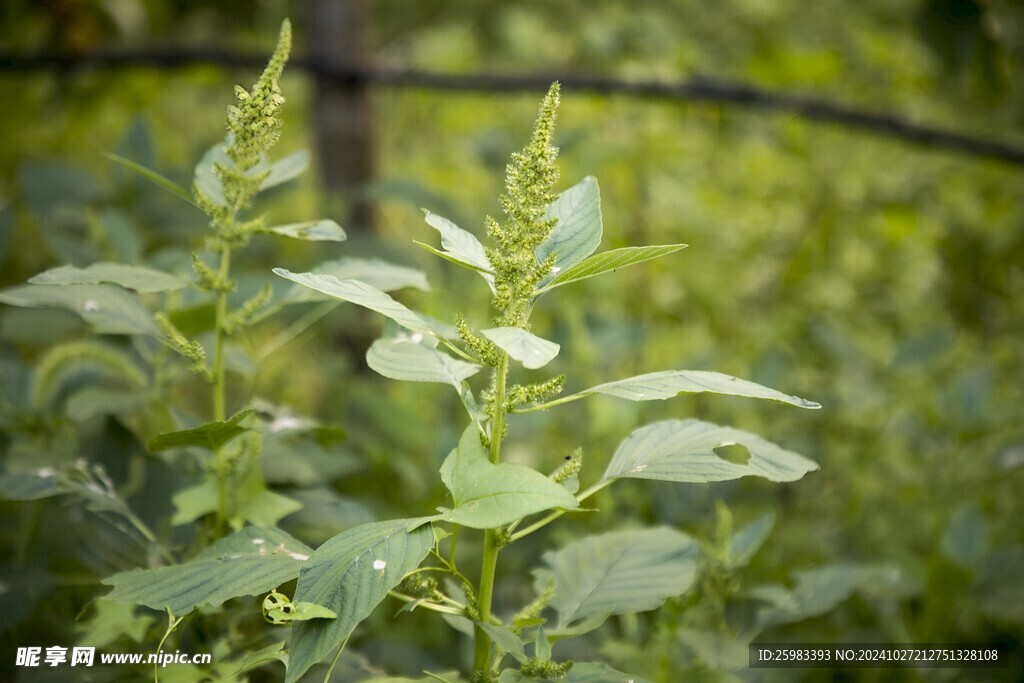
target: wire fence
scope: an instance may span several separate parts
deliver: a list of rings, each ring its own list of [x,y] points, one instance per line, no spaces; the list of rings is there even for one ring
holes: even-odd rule
[[[298,58],[290,63],[314,77],[341,89],[352,89],[379,86],[457,91],[501,93],[544,90],[553,80],[559,80],[568,93],[577,92],[608,96],[621,95],[662,101],[716,103],[793,114],[818,122],[840,125],[875,135],[893,138],[930,147],[1024,166],[1024,147],[1018,146],[916,122],[895,114],[868,111],[818,98],[769,90],[752,84],[699,77],[677,82],[634,80],[572,75],[546,74],[542,75],[452,74],[410,69],[331,65],[307,58]],[[140,68],[177,69],[200,65],[212,65],[229,68],[263,68],[266,55],[252,55],[213,49],[183,51],[99,51],[81,55],[41,54],[0,54],[0,73],[52,71],[69,74],[84,70]]]

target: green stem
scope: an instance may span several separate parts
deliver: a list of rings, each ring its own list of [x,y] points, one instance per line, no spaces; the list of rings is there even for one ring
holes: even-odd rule
[[[506,412],[506,385],[508,370],[508,355],[502,352],[498,367],[495,371],[495,385],[492,407],[493,413],[490,427],[489,454],[490,461],[497,465],[500,461],[501,443],[504,435]],[[485,532],[481,576],[478,594],[479,621],[485,623],[490,621],[491,607],[499,547],[495,530],[489,528]],[[487,633],[477,624],[474,631],[474,672],[485,677],[490,667],[491,651],[491,640]]]
[[[546,410],[553,407],[585,398],[591,394],[588,393],[578,393],[559,398],[545,403],[531,406],[516,408],[512,412],[518,414],[523,414]]]
[[[554,521],[566,513],[566,510],[559,510],[551,513],[538,521],[523,529],[509,536],[510,543],[526,536]],[[611,484],[615,480],[604,480],[596,484],[577,496],[577,501],[581,503],[588,498],[601,490]]]
[[[228,308],[228,293],[222,290],[218,294],[216,305],[215,334],[215,348],[213,397],[214,419],[223,422],[226,418],[225,400],[226,388],[224,353]],[[226,524],[227,504],[227,485],[221,449],[215,450],[215,470],[218,488],[218,502],[216,522],[218,534],[223,532]],[[219,274],[221,283],[228,282],[230,271],[231,249],[226,245],[222,247]]]
[[[225,328],[227,324],[228,293],[222,290],[218,295],[216,306],[215,335],[216,342],[215,347],[213,399],[214,419],[218,421],[224,421],[226,416],[225,409],[225,399],[226,389],[224,356],[225,336]],[[227,282],[230,274],[231,251],[229,246],[222,247],[219,274],[221,282]]]

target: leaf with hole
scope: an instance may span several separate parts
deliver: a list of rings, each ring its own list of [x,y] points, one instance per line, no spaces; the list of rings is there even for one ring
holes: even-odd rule
[[[184,564],[123,572],[103,580],[103,584],[115,587],[104,599],[139,604],[162,611],[168,609],[179,617],[202,605],[218,606],[232,597],[262,594],[297,577],[300,568],[314,551],[279,529],[247,527],[213,544]]]
[[[445,460],[440,471],[442,480],[452,495],[454,508],[439,508],[444,521],[481,529],[496,528],[532,514],[555,508],[572,509],[579,507],[576,498],[563,487],[546,476],[524,465],[509,463],[494,464],[489,461],[476,427],[472,424],[464,432],[457,446]]]
[[[300,678],[307,670],[345,642],[352,632],[408,573],[418,567],[433,546],[433,535],[427,518],[370,523],[348,530],[326,542],[313,553],[300,572],[294,596],[294,601],[320,604],[338,615],[336,619],[299,622],[293,625],[286,682],[292,683]]]
[[[817,464],[800,455],[786,450],[754,434],[693,419],[663,421],[637,429],[621,443],[604,473],[602,481],[624,478],[636,478],[695,483],[731,480],[745,476],[758,476],[777,482],[795,481],[818,468]],[[716,453],[716,448],[738,446],[745,448],[746,462],[731,462]]]
[[[515,327],[502,327],[482,330],[481,334],[507,353],[514,359],[521,362],[527,369],[537,369],[547,364],[559,353],[560,346],[556,343],[541,338],[521,328]]]

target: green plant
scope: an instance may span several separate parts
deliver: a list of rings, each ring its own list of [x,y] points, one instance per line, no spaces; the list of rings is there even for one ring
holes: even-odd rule
[[[291,625],[290,639],[246,655],[237,665],[244,670],[271,658],[287,661],[286,681],[296,681],[335,650],[335,663],[353,630],[390,594],[411,609],[432,610],[473,638],[473,681],[614,681],[623,676],[601,663],[553,660],[553,644],[597,629],[610,616],[651,610],[692,587],[701,550],[692,538],[670,527],[615,531],[582,539],[544,555],[544,565],[534,572],[536,597],[517,612],[499,617],[493,599],[500,554],[567,513],[589,512],[580,505],[617,480],[631,478],[700,483],[754,476],[790,482],[817,468],[814,463],[747,432],[692,419],[662,421],[637,429],[620,444],[601,477],[581,492],[582,451],[559,457],[538,449],[538,468],[503,461],[502,446],[516,415],[544,411],[597,394],[639,402],[667,399],[683,393],[715,393],[772,400],[807,409],[818,404],[720,373],[704,371],[662,371],[609,382],[563,396],[564,376],[520,380],[518,368],[540,370],[558,355],[560,346],[531,332],[529,317],[537,301],[557,288],[682,250],[682,244],[622,248],[595,254],[603,232],[597,181],[589,177],[558,195],[553,136],[560,89],[556,83],[544,98],[530,142],[507,166],[502,221],[486,219],[490,248],[448,220],[427,211],[426,222],[441,234],[441,249],[422,244],[429,251],[479,274],[493,293],[490,325],[476,326],[460,313],[449,324],[420,314],[395,300],[374,284],[415,281],[383,263],[364,264],[360,277],[339,266],[326,273],[274,273],[321,296],[354,303],[381,313],[396,324],[366,352],[369,367],[391,379],[452,384],[462,401],[469,423],[439,471],[452,503],[432,515],[356,525],[313,549],[274,525],[297,505],[266,487],[260,467],[262,435],[270,436],[249,407],[227,417],[226,347],[230,337],[291,300],[306,301],[293,286],[282,298],[266,287],[232,307],[230,303],[232,255],[256,232],[271,232],[307,238],[338,239],[344,234],[331,222],[266,228],[262,218],[241,218],[257,191],[291,174],[302,161],[271,165],[265,155],[277,138],[278,79],[288,48],[287,25],[274,58],[252,91],[236,90],[240,105],[229,110],[229,138],[205,156],[197,168],[193,196],[151,170],[135,169],[205,211],[212,229],[206,244],[216,263],[192,254],[196,288],[213,298],[196,309],[156,316],[156,327],[140,303],[123,290],[159,282],[180,288],[182,280],[112,264],[47,272],[32,286],[2,295],[12,305],[61,305],[80,313],[99,332],[152,336],[174,351],[211,386],[212,421],[162,433],[149,440],[150,451],[204,448],[212,454],[204,480],[176,494],[176,524],[211,518],[210,545],[181,563],[164,547],[166,565],[118,573],[104,581],[114,589],[104,599],[138,604],[169,612],[167,635],[199,608],[217,608],[233,597],[270,593],[263,601],[263,616],[274,626]],[[81,466],[79,476],[19,478],[22,499],[96,490],[87,483],[103,474]],[[470,530],[482,533],[479,580],[473,582],[459,566]],[[200,314],[213,319],[206,345],[181,329]],[[107,486],[104,509],[142,524]],[[124,366],[123,359],[97,347],[92,361],[105,371]],[[165,362],[159,348],[151,355],[153,380],[160,390]],[[130,388],[147,384],[138,373],[120,371],[113,376]],[[491,378],[484,388],[468,382],[486,368]],[[142,525],[139,532],[158,546],[157,534]],[[297,578],[292,598],[278,588]],[[456,680],[458,675],[429,674],[440,680]],[[206,346],[213,347],[213,366],[207,364]],[[224,608],[230,624],[242,618]],[[517,666],[502,669],[508,656]]]
[[[319,604],[339,613],[336,619],[295,624],[291,638],[287,681],[297,680],[309,667],[345,642],[355,627],[389,591],[413,605],[441,612],[451,620],[471,619],[474,639],[473,680],[563,679],[605,680],[602,665],[551,661],[551,643],[595,629],[610,615],[650,609],[690,587],[697,550],[691,538],[671,529],[614,532],[580,541],[545,557],[546,567],[536,571],[537,598],[509,620],[496,617],[492,603],[499,554],[508,546],[570,512],[599,491],[623,477],[684,482],[711,482],[752,475],[790,482],[817,468],[812,462],[748,433],[695,420],[671,420],[639,428],[621,444],[601,478],[577,494],[583,458],[579,451],[557,464],[548,456],[549,475],[522,464],[501,462],[510,416],[549,409],[592,395],[603,394],[636,401],[664,399],[686,392],[707,392],[770,399],[805,408],[818,408],[815,403],[715,372],[669,370],[606,383],[560,398],[565,379],[559,376],[526,383],[512,383],[512,362],[531,370],[542,368],[558,354],[560,346],[530,332],[529,314],[539,298],[556,288],[680,250],[684,244],[627,248],[595,254],[602,232],[597,182],[591,177],[557,196],[553,191],[558,177],[552,140],[560,90],[555,83],[543,101],[530,142],[508,165],[501,203],[506,221],[487,218],[487,231],[496,246],[486,249],[473,235],[429,211],[425,220],[441,234],[441,250],[426,246],[429,251],[480,274],[493,292],[491,326],[476,330],[459,314],[453,327],[423,316],[365,283],[321,274],[275,270],[276,274],[317,291],[382,313],[404,329],[376,341],[366,355],[369,367],[392,379],[449,383],[459,392],[470,423],[439,473],[453,500],[439,515],[371,524],[343,533],[320,547],[299,572],[295,599]],[[473,583],[456,566],[455,549],[463,527],[483,531],[480,581]],[[454,579],[453,590],[442,591],[435,582],[409,578],[437,572]],[[489,367],[490,385],[476,393],[466,380]],[[743,446],[737,460],[715,450],[730,445]],[[500,670],[505,654],[517,660],[520,668]],[[553,625],[541,616],[549,605],[557,615]]]

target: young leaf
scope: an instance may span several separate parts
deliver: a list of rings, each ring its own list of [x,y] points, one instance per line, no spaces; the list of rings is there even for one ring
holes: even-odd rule
[[[333,220],[322,219],[278,226],[273,226],[262,229],[261,232],[276,234],[309,241],[343,241],[348,237],[343,229]]]
[[[768,512],[733,535],[729,545],[729,557],[730,565],[734,567],[742,567],[748,563],[764,543],[775,524],[775,512]]]
[[[164,272],[145,267],[105,262],[94,263],[83,269],[68,265],[52,268],[29,279],[29,283],[41,285],[64,285],[113,284],[142,293],[151,293],[179,289],[189,284],[186,280]]]
[[[434,382],[449,384],[460,390],[463,381],[481,370],[482,366],[456,359],[438,350],[419,343],[392,338],[375,340],[366,354],[367,363],[371,369],[388,378],[407,381]]]
[[[156,452],[172,448],[199,447],[211,450],[216,450],[229,441],[249,429],[240,425],[243,420],[254,413],[254,409],[246,409],[237,413],[226,421],[214,421],[195,428],[160,434],[149,441],[147,445],[150,451]]]
[[[332,620],[317,620],[295,623],[292,634],[286,683],[297,681],[307,670],[344,642],[354,630],[407,574],[418,566],[433,546],[433,535],[426,518],[371,523],[350,529],[324,543],[308,560],[300,573],[294,597],[294,601],[316,603],[333,611],[339,616]]]
[[[501,327],[497,328],[481,330],[481,333],[497,346],[508,353],[510,357],[523,363],[524,367],[531,369],[536,369],[542,367],[552,360],[559,352],[560,346],[556,343],[540,338],[521,328],[515,327]]]
[[[318,274],[329,274],[340,280],[358,280],[384,292],[407,287],[411,287],[426,291],[430,289],[424,273],[419,270],[390,263],[377,259],[368,259],[344,257],[321,263],[314,268]],[[305,286],[294,284],[288,289],[281,302],[285,304],[318,301],[330,301],[333,297]]]
[[[301,150],[282,158],[272,164],[270,172],[259,188],[265,190],[285,183],[299,176],[308,168],[310,161],[310,154],[308,150]]]
[[[142,304],[136,295],[114,285],[73,285],[57,286],[29,284],[8,289],[0,292],[0,302],[15,306],[33,308],[44,307],[65,309],[78,315],[89,324],[96,333],[105,334],[144,335],[156,337],[161,335],[153,320],[151,314]]]
[[[572,509],[578,507],[577,499],[563,487],[537,471],[523,465],[508,463],[494,464],[489,461],[482,445],[477,427],[471,425],[464,432],[457,446],[441,465],[441,478],[453,497],[454,509],[439,508],[444,520],[465,526],[482,529],[496,528],[535,513],[554,508]]]
[[[123,572],[103,580],[104,584],[115,587],[104,599],[140,604],[158,610],[170,609],[178,617],[201,605],[217,606],[231,598],[246,595],[258,595],[295,578],[301,566],[312,554],[312,550],[283,531],[269,528],[248,527],[215,543],[187,562],[179,565]]]
[[[667,527],[649,529],[618,531],[583,538],[570,544],[558,551],[545,553],[544,558],[547,568],[535,571],[539,591],[553,579],[555,586],[555,593],[550,605],[558,612],[557,630],[563,630],[585,621],[594,629],[610,615],[654,610],[669,597],[681,594],[689,589],[696,575],[698,546],[688,535]]]
[[[554,267],[560,272],[581,261],[596,250],[601,241],[603,231],[598,183],[594,177],[588,175],[578,184],[561,193],[558,197],[547,209],[544,218],[548,220],[554,218],[558,221],[549,237],[536,248],[535,253],[538,262],[543,263],[553,252],[556,258]]]
[[[485,252],[485,248],[473,234],[459,227],[449,220],[443,217],[425,210],[425,222],[440,233],[443,252],[439,252],[428,245],[422,245],[446,259],[478,271],[493,288],[494,278],[492,273],[493,267]]]
[[[567,269],[559,271],[556,276],[539,289],[537,293],[541,294],[559,286],[596,276],[667,255],[687,247],[684,243],[673,245],[662,245],[620,248],[593,255]]]
[[[684,393],[711,393],[772,400],[807,409],[817,409],[821,407],[818,403],[777,391],[752,382],[716,372],[683,370],[655,372],[602,384],[574,394],[579,397],[595,394],[602,394],[635,401],[660,400],[672,398]]]
[[[333,297],[365,307],[382,314],[408,329],[441,337],[449,335],[419,314],[413,311],[378,289],[358,280],[340,280],[332,275],[309,273],[296,274],[284,269],[276,268],[272,271],[279,276]]]
[[[624,478],[638,478],[697,483],[730,480],[745,476],[760,476],[776,482],[795,481],[807,473],[818,469],[817,464],[795,453],[786,450],[754,434],[693,419],[663,421],[637,429],[621,443],[608,466],[602,481]],[[731,462],[715,452],[716,447],[743,446],[750,457],[745,463]]]
[[[476,622],[488,635],[496,645],[521,663],[527,662],[528,658],[526,654],[523,641],[508,627],[496,624],[480,622]]]

